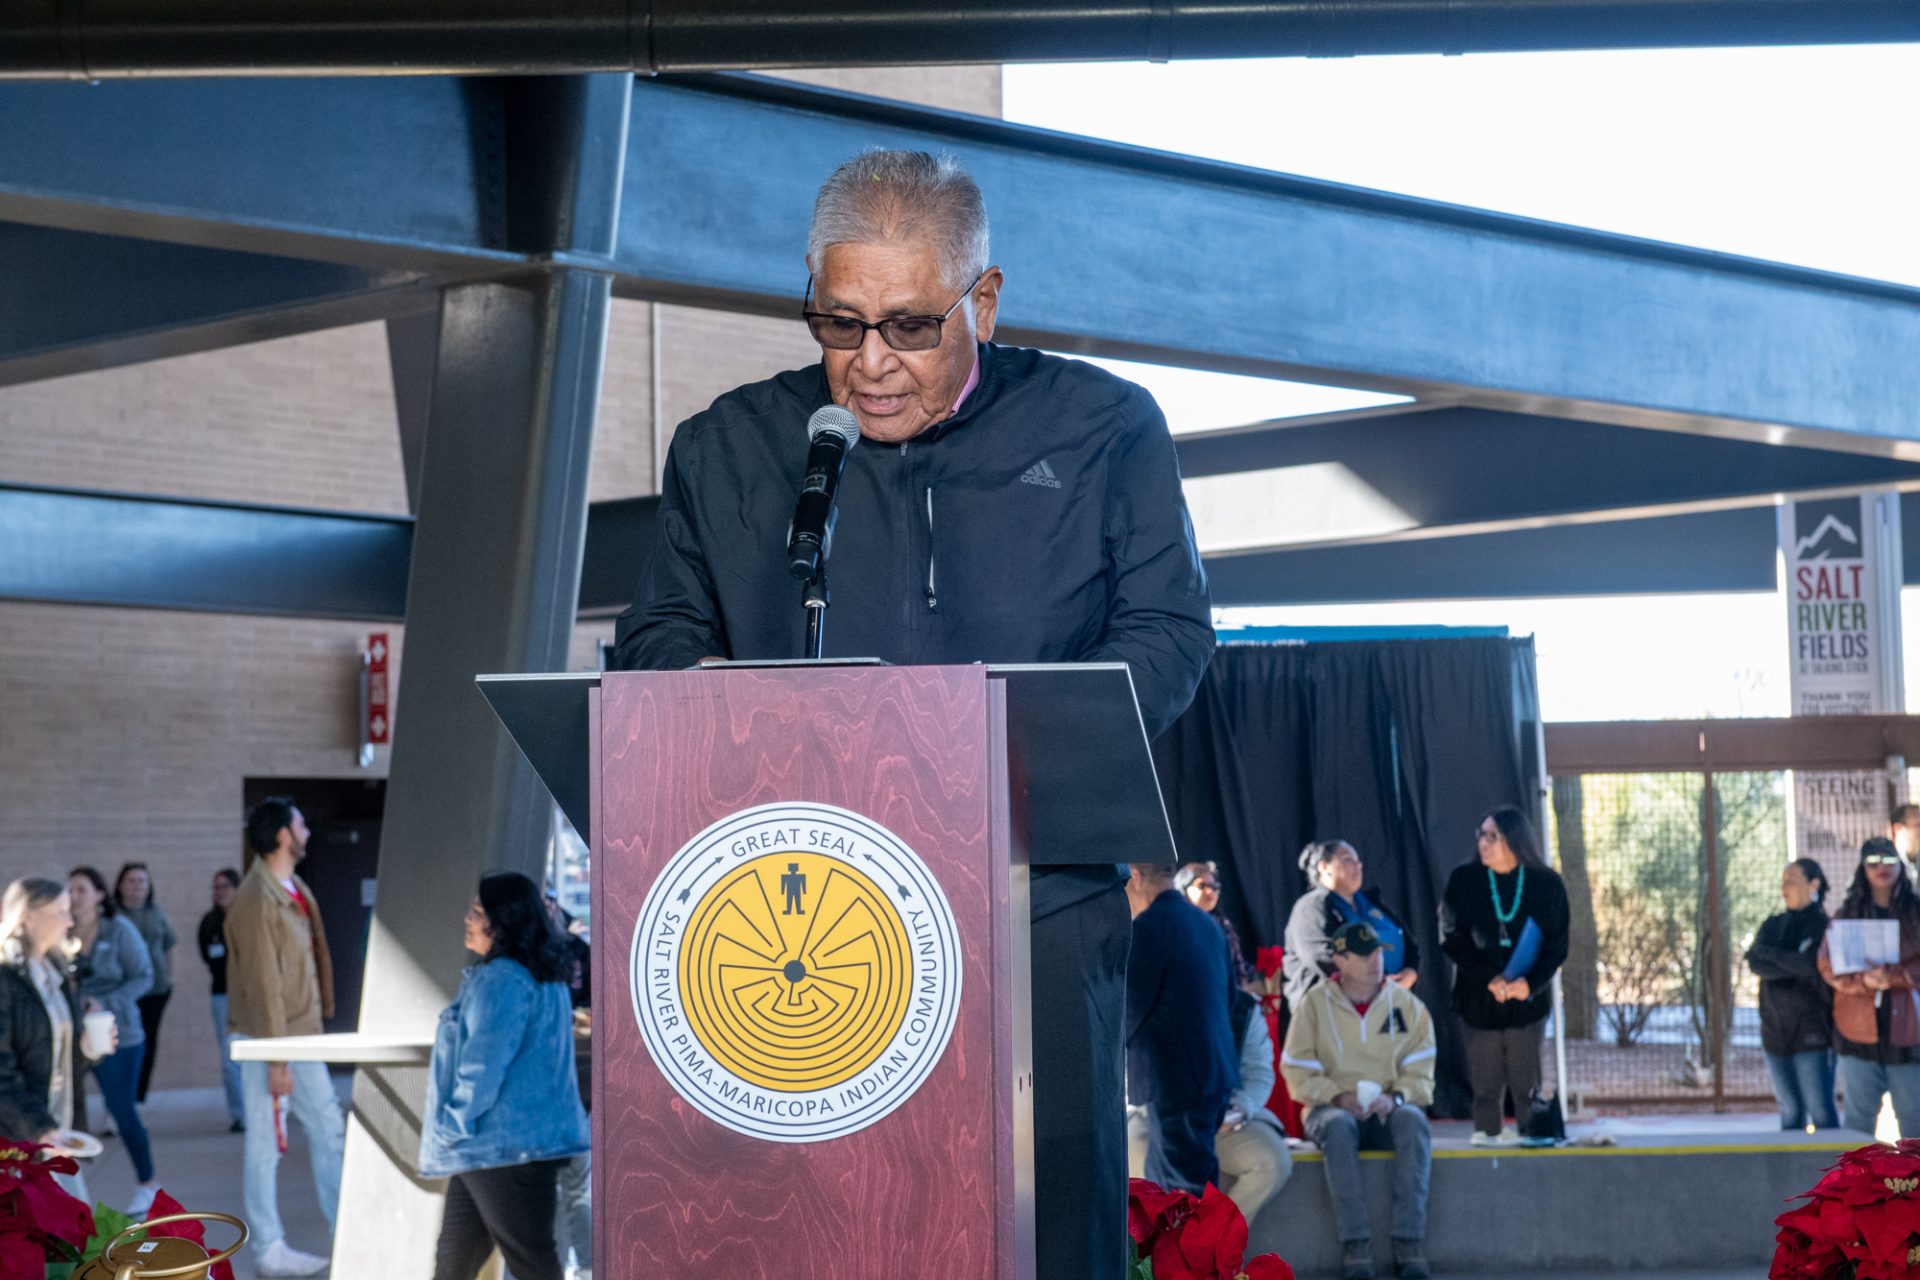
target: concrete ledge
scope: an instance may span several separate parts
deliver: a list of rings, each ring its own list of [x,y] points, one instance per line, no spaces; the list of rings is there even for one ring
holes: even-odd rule
[[[231,1043],[232,1058],[237,1061],[316,1061],[340,1064],[374,1064],[424,1066],[428,1063],[432,1046],[431,1038],[368,1035],[361,1033],[336,1034],[271,1038],[235,1038]]]
[[[1774,1218],[1814,1183],[1840,1153],[1873,1140],[1869,1135],[1827,1130],[1816,1135],[1787,1133],[1667,1135],[1626,1139],[1619,1146],[1530,1149],[1473,1148],[1457,1138],[1436,1136],[1429,1214],[1428,1256],[1437,1274],[1556,1269],[1605,1271],[1765,1266],[1773,1256]],[[1310,1150],[1296,1152],[1292,1178],[1252,1225],[1250,1252],[1278,1251],[1303,1277],[1338,1275],[1340,1256],[1321,1156]],[[1381,1152],[1362,1155],[1379,1275],[1390,1278],[1391,1155]]]

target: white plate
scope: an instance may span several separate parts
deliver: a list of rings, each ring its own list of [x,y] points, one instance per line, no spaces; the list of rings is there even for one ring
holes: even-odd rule
[[[81,1159],[89,1159],[100,1155],[104,1149],[103,1143],[93,1135],[79,1130],[65,1129],[57,1132],[54,1136],[53,1146],[57,1153]]]

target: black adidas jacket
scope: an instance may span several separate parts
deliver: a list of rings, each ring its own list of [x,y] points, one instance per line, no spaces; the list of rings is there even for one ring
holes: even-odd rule
[[[851,452],[838,492],[838,519],[828,570],[832,601],[824,623],[827,656],[874,656],[895,664],[1122,660],[1129,664],[1147,732],[1156,736],[1188,705],[1214,644],[1206,580],[1183,499],[1173,443],[1158,407],[1144,390],[1087,364],[1024,349],[982,344],[980,380],[957,414],[902,445],[862,442]],[[711,655],[741,659],[801,657],[805,627],[799,587],[787,568],[786,537],[805,464],[808,416],[830,401],[824,370],[816,365],[733,390],[680,426],[667,458],[654,552],[642,572],[635,605],[618,620],[614,663],[624,669],[678,669]]]

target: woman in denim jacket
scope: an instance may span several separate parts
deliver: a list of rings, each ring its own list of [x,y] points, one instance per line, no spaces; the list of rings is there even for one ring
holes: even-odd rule
[[[516,1280],[561,1280],[554,1230],[557,1176],[570,1157],[589,1149],[589,1135],[574,1073],[569,955],[550,923],[538,888],[524,875],[505,873],[485,876],[465,920],[465,946],[482,958],[467,970],[454,1003],[441,1014],[431,1062],[418,1170],[423,1177],[450,1176],[433,1280],[473,1280],[496,1244]]]

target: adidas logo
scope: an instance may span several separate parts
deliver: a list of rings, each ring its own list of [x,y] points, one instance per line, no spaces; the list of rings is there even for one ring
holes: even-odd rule
[[[1055,489],[1063,488],[1047,460],[1042,460],[1037,462],[1019,477],[1020,482]]]

